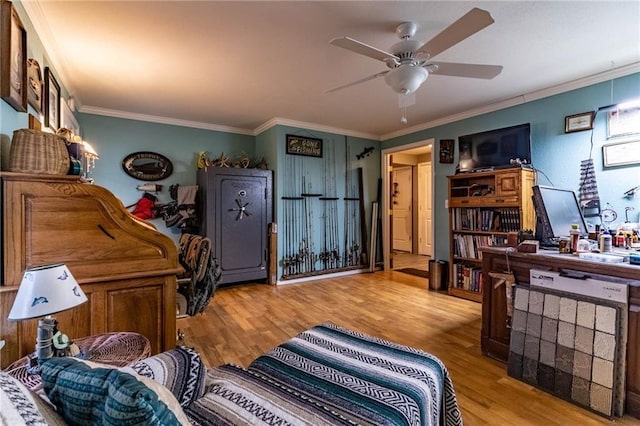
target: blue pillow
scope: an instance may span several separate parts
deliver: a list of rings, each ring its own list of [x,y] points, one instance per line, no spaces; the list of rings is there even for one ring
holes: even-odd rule
[[[172,425],[189,424],[187,418],[173,395],[167,389],[147,378],[139,377],[108,367],[70,357],[51,358],[43,364],[41,375],[45,391],[50,400],[56,407],[59,414],[71,425],[101,424],[112,425]]]

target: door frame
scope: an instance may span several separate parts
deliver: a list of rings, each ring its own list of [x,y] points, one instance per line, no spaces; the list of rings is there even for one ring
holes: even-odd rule
[[[397,154],[415,148],[423,147],[432,145],[432,182],[430,194],[432,207],[434,202],[435,172],[434,152],[435,138],[430,138],[420,141],[395,147],[384,149],[381,152],[382,198],[382,224],[383,266],[385,270],[391,270],[391,249],[390,232],[391,226],[390,191],[390,158],[392,154]],[[433,235],[435,220],[432,220],[431,231],[431,235]]]

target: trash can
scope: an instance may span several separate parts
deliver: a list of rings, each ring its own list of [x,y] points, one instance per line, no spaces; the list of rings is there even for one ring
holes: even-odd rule
[[[444,290],[447,288],[448,280],[448,262],[441,260],[429,260],[429,290]]]

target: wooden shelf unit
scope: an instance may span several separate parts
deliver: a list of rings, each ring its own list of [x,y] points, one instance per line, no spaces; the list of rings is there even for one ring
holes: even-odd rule
[[[536,183],[536,171],[519,167],[498,170],[466,173],[448,176],[449,238],[450,245],[449,256],[449,294],[482,303],[482,289],[483,285],[481,269],[482,259],[481,247],[506,245],[508,232],[516,232],[524,229],[535,230],[535,213],[532,201],[532,188]]]

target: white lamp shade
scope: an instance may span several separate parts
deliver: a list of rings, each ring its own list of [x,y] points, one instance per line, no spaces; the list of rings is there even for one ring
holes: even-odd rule
[[[424,67],[417,65],[404,64],[388,72],[385,76],[385,80],[392,89],[398,93],[407,95],[414,92],[425,82],[428,76],[428,72]]]
[[[88,299],[71,273],[64,264],[55,264],[31,268],[26,270],[19,288],[10,313],[8,317],[9,320],[20,320],[46,316],[72,308],[86,302]]]

